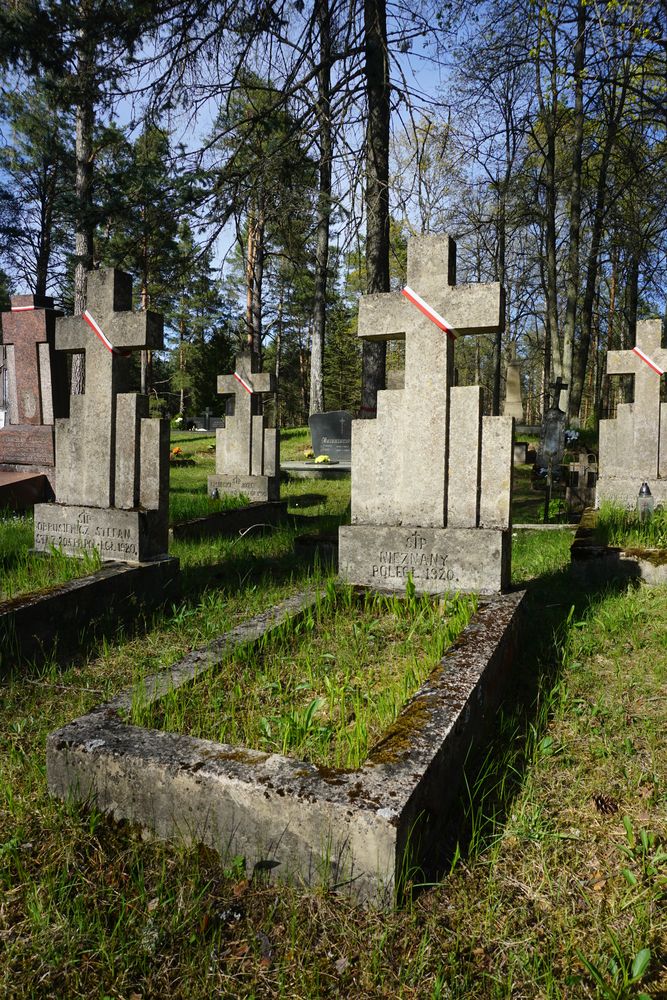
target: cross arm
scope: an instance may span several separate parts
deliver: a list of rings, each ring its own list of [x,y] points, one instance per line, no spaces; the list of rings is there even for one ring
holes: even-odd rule
[[[261,373],[248,373],[242,374],[243,381],[251,388],[253,394],[272,393],[276,391],[276,385],[275,374],[268,372]],[[245,391],[242,385],[234,375],[220,375],[217,381],[217,390],[219,395],[230,395]]]
[[[636,374],[642,371],[645,364],[641,359],[630,350],[617,351],[609,351],[607,355],[607,375]]]
[[[108,330],[104,331],[109,339],[115,348],[122,350],[142,349],[153,350],[159,350],[163,348],[163,317],[159,314],[149,311],[136,312],[115,312]],[[104,330],[104,321],[97,320]]]
[[[399,291],[389,293],[375,293],[363,296],[359,303],[358,328],[358,337],[373,341],[380,341],[404,338],[406,330],[414,323],[417,313],[414,306],[408,302]]]
[[[504,290],[499,282],[498,283],[474,284],[447,287],[440,304],[432,303],[457,333],[462,335],[471,334],[479,335],[493,333],[503,330],[505,325],[505,301]]]

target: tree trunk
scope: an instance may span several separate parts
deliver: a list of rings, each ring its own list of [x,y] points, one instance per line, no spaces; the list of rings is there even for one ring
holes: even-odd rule
[[[388,292],[390,288],[389,265],[389,215],[388,194],[389,160],[390,94],[388,64],[385,0],[364,0],[365,37],[365,64],[367,99],[366,160],[366,264],[368,293]],[[361,417],[374,417],[377,409],[377,391],[384,388],[386,371],[386,343],[364,341],[362,359],[362,394]]]
[[[317,226],[313,316],[311,350],[310,398],[310,414],[324,411],[323,365],[326,319],[326,301],[328,278],[328,259],[331,204],[332,160],[332,143],[330,109],[330,13],[328,0],[317,0],[316,16],[318,21],[320,38],[319,53],[321,68],[318,74],[318,88],[317,111],[319,146],[319,187],[317,209]]]
[[[76,109],[76,174],[75,187],[76,209],[74,295],[74,315],[80,315],[86,310],[86,275],[93,265],[92,179],[93,171],[93,144],[95,93],[95,44],[91,33],[85,24],[79,31],[77,60],[78,92],[78,101]],[[80,394],[84,391],[85,377],[84,355],[75,353],[72,358],[71,379],[71,394]],[[85,16],[90,14],[87,4],[82,4],[82,12]]]
[[[566,312],[563,339],[563,376],[570,388],[564,390],[564,403],[562,409],[572,417],[578,415],[570,411],[570,402],[573,378],[573,354],[579,281],[579,263],[581,219],[582,161],[584,126],[584,72],[586,35],[586,9],[585,0],[578,0],[577,15],[577,35],[574,47],[574,76],[575,92],[574,111],[573,156],[570,197],[570,214]]]

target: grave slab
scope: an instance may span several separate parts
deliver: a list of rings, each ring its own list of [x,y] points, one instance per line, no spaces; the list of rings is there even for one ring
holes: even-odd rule
[[[161,838],[209,845],[225,859],[242,855],[249,874],[257,864],[282,878],[332,886],[361,900],[390,904],[406,869],[434,873],[443,861],[442,845],[455,814],[457,797],[472,744],[481,753],[508,680],[515,651],[522,593],[512,593],[486,601],[457,641],[357,771],[327,769],[279,755],[132,726],[122,719],[138,692],[131,690],[48,736],[47,767],[49,790],[56,797],[88,802],[117,820],[130,820]],[[141,696],[152,702],[213,669],[227,650],[261,637],[289,616],[301,614],[316,598],[300,595],[237,628],[144,683]]]

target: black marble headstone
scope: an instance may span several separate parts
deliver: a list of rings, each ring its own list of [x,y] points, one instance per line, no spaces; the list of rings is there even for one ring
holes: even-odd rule
[[[325,453],[332,461],[350,463],[351,459],[351,430],[352,414],[347,411],[330,411],[311,415],[309,419],[313,450],[316,457]]]
[[[536,464],[537,466],[546,468],[550,459],[554,468],[561,463],[565,447],[566,414],[556,407],[551,407],[544,415]]]

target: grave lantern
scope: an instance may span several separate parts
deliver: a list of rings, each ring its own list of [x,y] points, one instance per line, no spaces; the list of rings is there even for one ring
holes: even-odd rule
[[[643,482],[640,488],[637,500],[637,509],[640,522],[647,522],[651,517],[654,510],[654,499],[647,483]]]

